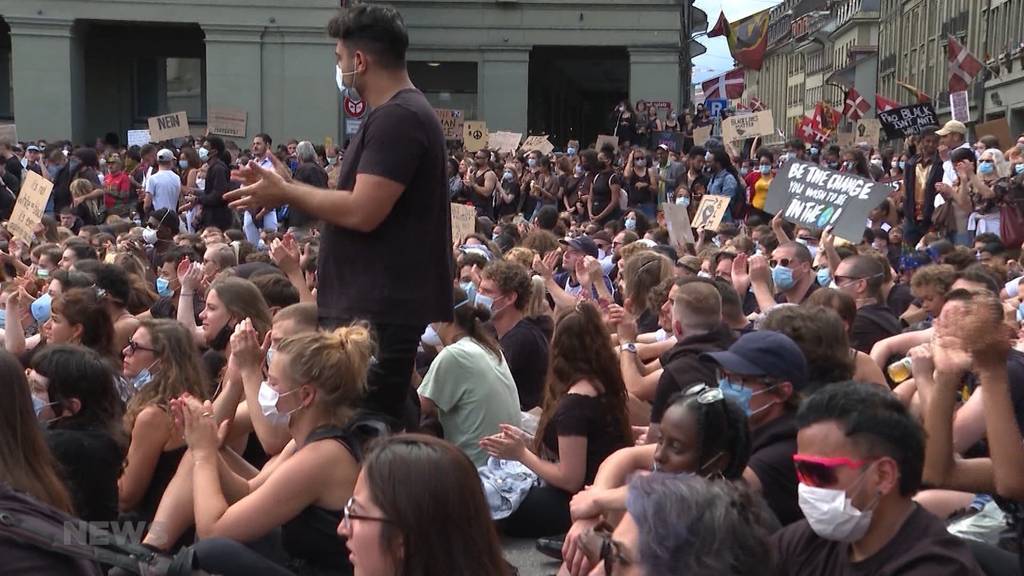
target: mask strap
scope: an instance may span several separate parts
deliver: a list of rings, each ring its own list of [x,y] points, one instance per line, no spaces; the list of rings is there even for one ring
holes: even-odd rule
[[[470,302],[469,298],[466,298],[466,299],[457,304],[453,307],[453,311],[459,308],[464,305],[468,304]]]

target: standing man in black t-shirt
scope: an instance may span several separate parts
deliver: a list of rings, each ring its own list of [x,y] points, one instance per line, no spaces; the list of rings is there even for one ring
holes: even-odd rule
[[[239,173],[248,185],[228,195],[234,209],[270,209],[284,204],[317,216],[324,221],[318,267],[318,309],[321,327],[329,328],[361,319],[372,322],[378,351],[370,369],[366,407],[395,419],[398,424],[415,426],[417,419],[410,382],[418,341],[426,323],[452,320],[451,234],[443,132],[434,111],[422,93],[413,86],[406,69],[407,29],[398,11],[381,5],[356,5],[333,18],[327,30],[337,40],[337,82],[341,91],[360,94],[371,110],[346,150],[338,181],[338,192],[285,180],[275,172],[251,163]]]

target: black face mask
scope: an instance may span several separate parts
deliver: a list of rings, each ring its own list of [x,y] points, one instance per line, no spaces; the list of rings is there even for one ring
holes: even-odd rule
[[[234,326],[229,323],[226,323],[209,344],[210,349],[220,352],[225,351],[228,345],[234,330]]]

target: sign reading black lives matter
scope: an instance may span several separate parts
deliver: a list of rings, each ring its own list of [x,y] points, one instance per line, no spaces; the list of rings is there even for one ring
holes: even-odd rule
[[[805,227],[820,229],[832,226],[834,234],[856,244],[862,240],[868,213],[882,202],[892,190],[890,186],[851,174],[842,173],[813,164],[791,159],[781,168],[769,187],[765,210],[774,214],[781,212],[786,220]]]
[[[901,107],[884,112],[878,112],[877,116],[886,134],[888,139],[900,139],[912,135],[916,135],[928,129],[939,126],[934,106],[930,103],[924,103]]]

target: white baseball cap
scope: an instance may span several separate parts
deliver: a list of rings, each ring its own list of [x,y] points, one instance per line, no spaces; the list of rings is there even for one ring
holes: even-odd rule
[[[157,155],[157,160],[160,162],[166,162],[175,160],[174,153],[170,150],[165,148],[160,150]]]

